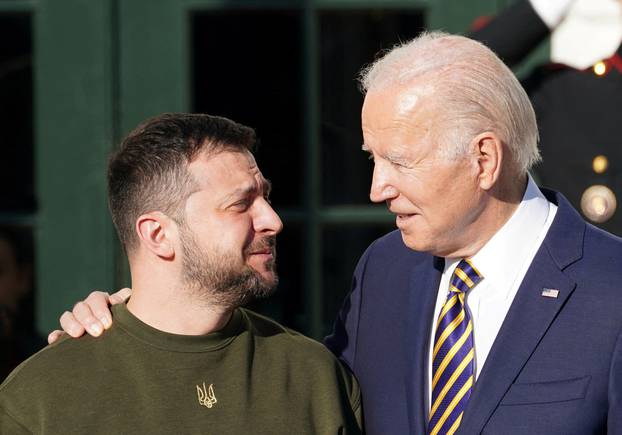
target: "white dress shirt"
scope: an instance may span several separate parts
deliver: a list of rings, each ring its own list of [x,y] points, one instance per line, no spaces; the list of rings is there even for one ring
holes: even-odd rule
[[[472,318],[475,356],[474,360],[477,379],[519,287],[555,216],[557,207],[546,199],[530,176],[527,187],[521,202],[511,217],[504,225],[470,260],[484,278],[466,294],[466,303]],[[450,280],[455,268],[461,259],[446,258],[444,271],[441,278],[434,313],[434,318],[429,348],[433,350],[436,320],[447,297]],[[428,404],[431,403],[432,352],[428,352]]]

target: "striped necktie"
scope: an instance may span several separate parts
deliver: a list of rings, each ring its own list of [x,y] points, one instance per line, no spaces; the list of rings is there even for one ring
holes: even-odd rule
[[[472,320],[465,303],[465,296],[467,291],[472,288],[483,278],[468,260],[462,259],[456,268],[451,279],[447,299],[442,308],[436,327],[432,364],[433,368],[432,389],[432,401],[428,426],[428,435],[435,435],[454,434],[459,426],[471,393],[474,380],[474,352]]]

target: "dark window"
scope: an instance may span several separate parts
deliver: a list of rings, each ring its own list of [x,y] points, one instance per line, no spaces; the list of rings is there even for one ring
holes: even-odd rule
[[[301,33],[299,12],[278,10],[273,11],[241,10],[198,13],[193,18],[193,110],[227,117],[256,129],[261,142],[257,155],[258,163],[263,172],[274,184],[272,199],[276,207],[298,206],[302,204],[303,183],[302,178],[303,104],[301,70]]]
[[[36,207],[34,182],[33,131],[33,76],[31,19],[30,14],[0,14],[0,144],[1,148],[0,167],[0,350],[0,382],[14,368],[25,359],[45,345],[44,341],[36,332],[34,326],[34,302],[35,295],[33,230],[32,223]]]
[[[361,151],[362,140],[360,113],[364,96],[359,91],[356,78],[363,65],[371,63],[382,50],[391,48],[400,41],[406,41],[415,37],[423,30],[424,20],[423,12],[419,11],[392,10],[338,11],[323,11],[320,16],[321,40],[321,139],[323,166],[323,202],[330,205],[345,204],[368,204],[372,170],[366,154]]]
[[[284,220],[285,228],[278,242],[279,291],[269,300],[255,303],[252,307],[294,328],[318,338],[329,331],[338,310],[349,289],[351,276],[357,260],[370,242],[393,228],[390,217],[377,213],[363,224],[356,214],[358,209],[339,208],[344,205],[367,206],[372,167],[361,150],[360,111],[363,99],[356,82],[357,72],[382,49],[391,47],[396,41],[411,39],[423,29],[423,13],[418,10],[347,10],[305,11],[301,9],[232,9],[196,12],[192,17],[193,110],[225,116],[256,128],[261,142],[256,158],[264,175],[273,181],[273,204]],[[306,159],[313,149],[321,152],[320,166],[317,171]],[[320,199],[311,197],[314,186],[320,186]],[[317,15],[310,20],[305,20],[305,13]],[[308,95],[314,89],[318,89],[319,95]]]
[[[33,136],[32,55],[31,25],[30,16],[26,14],[0,14],[0,141],[2,155],[0,159],[0,213],[33,212],[35,208],[35,202],[33,168]]]

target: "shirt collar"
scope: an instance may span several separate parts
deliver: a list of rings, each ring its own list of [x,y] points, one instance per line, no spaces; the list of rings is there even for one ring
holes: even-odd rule
[[[537,240],[546,222],[549,212],[549,203],[530,176],[529,176],[526,190],[520,203],[516,210],[507,222],[495,234],[470,260],[482,275],[488,286],[494,294],[488,295],[491,297],[504,299],[508,297],[512,285]],[[446,272],[456,266],[460,259],[446,259]]]

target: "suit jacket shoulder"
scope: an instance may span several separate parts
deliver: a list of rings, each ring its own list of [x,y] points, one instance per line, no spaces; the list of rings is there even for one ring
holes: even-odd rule
[[[558,206],[557,213],[544,241],[530,267],[506,316],[476,383],[458,434],[535,433],[565,434],[606,433],[620,433],[622,378],[619,368],[622,364],[622,348],[620,337],[622,326],[622,291],[620,284],[622,276],[622,240],[586,223],[562,195],[542,188],[547,198]]]
[[[366,434],[409,433],[415,427],[424,427],[423,419],[425,403],[425,365],[421,363],[425,357],[434,306],[443,263],[431,255],[413,251],[404,244],[399,231],[395,231],[375,241],[362,256],[355,271],[350,292],[337,318],[332,335],[326,338],[326,345],[352,369],[359,380],[363,394],[363,404]]]

